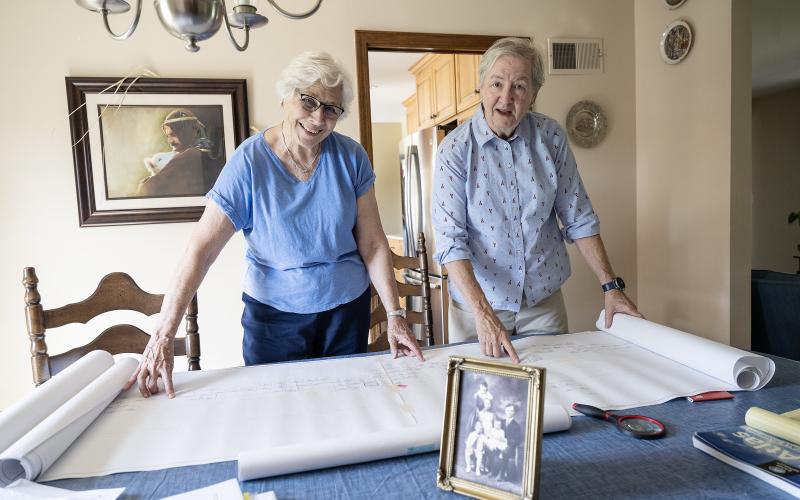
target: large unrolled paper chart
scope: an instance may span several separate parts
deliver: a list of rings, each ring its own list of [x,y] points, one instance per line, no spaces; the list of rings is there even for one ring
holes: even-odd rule
[[[765,386],[774,375],[775,365],[771,359],[761,356],[646,320],[623,314],[614,314],[611,328],[605,329],[605,314],[603,310],[600,314],[596,326],[600,329],[629,342],[725,382],[740,390],[756,390]]]
[[[321,441],[300,443],[277,447],[252,450],[240,454],[238,460],[238,477],[240,481],[372,461],[429,452],[439,449],[442,430],[442,425],[428,425],[409,429],[401,432],[395,430],[367,433],[353,437],[330,439]],[[571,426],[570,416],[564,408],[556,405],[545,405],[542,433],[548,433],[566,430]]]
[[[175,373],[176,399],[169,399],[161,392],[145,400],[133,388],[115,399],[95,420],[91,411],[98,401],[83,402],[84,413],[61,428],[68,437],[93,419],[91,424],[57,461],[38,478],[43,481],[193,465],[241,459],[242,477],[292,472],[430,450],[438,446],[442,423],[449,356],[481,357],[479,344],[460,344],[426,350],[424,364],[413,358],[392,359],[389,354]],[[612,410],[658,404],[677,397],[715,390],[757,389],[767,383],[775,370],[771,360],[635,318],[617,315],[611,332],[587,332],[565,335],[538,335],[513,339],[522,363],[547,369],[543,432],[569,427],[566,415],[574,401]],[[11,466],[27,471],[19,456],[33,456],[21,449]],[[41,453],[45,445],[32,439],[25,448]],[[30,459],[29,469],[35,473],[36,459]],[[191,441],[192,447],[175,445]],[[54,449],[63,446],[52,441]]]
[[[7,486],[19,478],[35,480],[55,462],[78,437],[100,414],[119,393],[126,382],[138,365],[137,360],[130,358],[122,358],[86,385],[76,394],[56,409],[49,415],[0,454],[0,486]],[[107,365],[109,358],[113,364],[111,354],[100,352],[89,354],[94,358],[82,366],[91,373],[95,373],[93,365]],[[45,405],[40,392],[35,400]]]

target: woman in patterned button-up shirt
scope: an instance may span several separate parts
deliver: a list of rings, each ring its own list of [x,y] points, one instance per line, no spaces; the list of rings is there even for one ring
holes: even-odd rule
[[[571,273],[564,240],[574,242],[602,285],[614,281],[615,277],[599,233],[599,222],[583,186],[564,131],[552,118],[529,111],[545,78],[541,54],[526,39],[506,38],[496,42],[482,57],[479,68],[481,105],[470,120],[449,134],[441,144],[436,161],[432,214],[436,235],[436,259],[447,268],[452,285],[449,324],[450,341],[459,341],[477,337],[484,354],[497,357],[506,352],[518,363],[518,357],[509,339],[509,331],[563,333],[567,331],[566,312],[560,288]],[[605,293],[606,327],[617,311],[641,317],[636,307],[620,288],[613,288]]]

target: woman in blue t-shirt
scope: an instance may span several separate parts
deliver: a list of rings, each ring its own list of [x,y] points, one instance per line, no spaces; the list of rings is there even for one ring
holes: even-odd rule
[[[162,305],[159,323],[128,386],[137,381],[143,397],[158,393],[157,379],[162,377],[168,397],[175,396],[172,384],[173,342],[182,314],[214,260],[236,231],[242,230],[247,244],[242,323],[244,329],[243,352],[246,365],[366,352],[370,317],[370,280],[374,285],[388,313],[388,340],[393,356],[412,355],[424,359],[400,307],[388,244],[382,228],[373,186],[375,177],[364,149],[352,139],[333,131],[338,121],[345,113],[353,94],[349,80],[331,56],[322,52],[305,52],[291,61],[276,84],[284,114],[282,122],[244,141],[234,152],[207,196],[209,200]]]

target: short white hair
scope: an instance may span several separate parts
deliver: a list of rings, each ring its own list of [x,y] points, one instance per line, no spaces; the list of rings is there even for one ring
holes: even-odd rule
[[[531,69],[531,81],[536,92],[543,86],[545,79],[543,58],[541,53],[531,41],[522,38],[508,37],[497,40],[482,56],[480,61],[478,70],[479,74],[479,86],[483,86],[485,76],[499,58],[505,56],[510,56],[519,58],[529,62]]]
[[[295,91],[303,91],[317,83],[329,89],[340,88],[342,95],[341,107],[345,110],[343,117],[349,112],[349,107],[353,97],[353,91],[350,79],[336,60],[326,52],[318,51],[308,51],[300,54],[290,61],[281,74],[276,84],[276,91],[281,100],[289,100]]]

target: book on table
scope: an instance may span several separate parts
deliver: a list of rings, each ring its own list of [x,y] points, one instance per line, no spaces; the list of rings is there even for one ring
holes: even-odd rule
[[[744,425],[732,428],[694,433],[693,440],[694,447],[725,463],[754,476],[800,499],[800,446],[791,432],[781,432],[780,428],[791,430],[791,426],[800,422],[796,419],[797,412],[780,415],[773,414],[757,408],[752,408],[745,419],[750,425]],[[765,415],[772,425],[765,425]],[[767,428],[774,433],[764,432]]]

